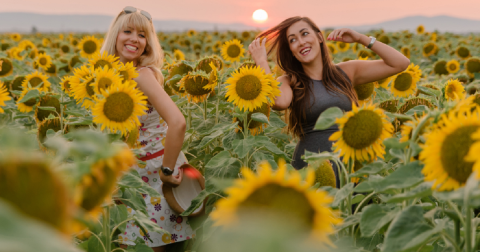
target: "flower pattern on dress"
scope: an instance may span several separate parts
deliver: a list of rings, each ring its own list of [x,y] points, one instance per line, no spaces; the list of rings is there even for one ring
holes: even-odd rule
[[[161,208],[162,208],[160,204],[156,204],[154,207],[155,211],[157,211],[157,212],[161,210]]]
[[[182,216],[178,216],[176,219],[177,224],[178,223],[182,223],[183,219],[183,217]]]
[[[144,176],[142,176],[142,180],[146,183],[150,182],[149,181],[148,177]]]
[[[171,240],[176,241],[177,241],[178,237],[177,234],[172,234],[171,236]]]
[[[177,217],[175,214],[172,214],[170,217],[170,221],[173,222],[175,222]]]

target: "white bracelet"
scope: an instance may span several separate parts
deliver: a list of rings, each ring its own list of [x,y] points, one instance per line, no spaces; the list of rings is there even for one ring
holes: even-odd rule
[[[369,36],[370,39],[371,37],[370,43],[366,46],[364,47],[370,49],[371,49],[371,48],[376,40],[376,38],[372,36]]]

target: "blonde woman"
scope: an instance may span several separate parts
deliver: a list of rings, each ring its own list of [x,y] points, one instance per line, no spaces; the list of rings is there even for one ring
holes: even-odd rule
[[[134,167],[139,173],[143,180],[156,190],[161,193],[163,197],[152,197],[148,195],[144,195],[149,218],[171,234],[159,234],[154,232],[144,233],[132,221],[127,224],[126,232],[118,236],[123,243],[122,247],[135,244],[134,241],[138,238],[144,239],[145,243],[156,251],[164,251],[166,244],[187,240],[194,236],[194,232],[188,223],[187,217],[183,217],[175,213],[166,202],[162,192],[162,183],[168,183],[179,186],[184,172],[177,168],[188,161],[181,151],[186,128],[185,118],[176,105],[162,87],[163,79],[160,69],[163,63],[163,51],[157,38],[151,16],[145,11],[128,6],[117,16],[111,25],[105,39],[101,52],[107,52],[111,55],[115,55],[125,64],[131,62],[137,69],[139,76],[134,80],[138,83],[138,87],[148,98],[146,115],[139,117],[141,124],[139,142],[146,155],[140,159],[145,161],[146,165],[135,165]],[[134,210],[129,208],[129,212],[134,213]],[[170,173],[175,170],[174,174]]]

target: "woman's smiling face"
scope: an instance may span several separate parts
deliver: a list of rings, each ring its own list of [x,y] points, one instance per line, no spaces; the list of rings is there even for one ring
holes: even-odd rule
[[[302,63],[309,63],[315,60],[317,56],[321,56],[321,51],[320,42],[318,36],[308,23],[304,21],[299,21],[290,26],[287,30],[287,38],[289,45],[294,57]]]
[[[144,31],[137,30],[134,26],[129,25],[125,28],[120,30],[117,36],[116,45],[116,53],[122,63],[134,61],[140,57],[143,53],[145,49],[147,41],[145,36],[146,36]]]

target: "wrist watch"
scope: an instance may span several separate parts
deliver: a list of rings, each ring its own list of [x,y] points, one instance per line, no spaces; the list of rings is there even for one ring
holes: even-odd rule
[[[164,175],[169,176],[173,174],[173,170],[172,169],[168,167],[163,167],[165,166],[161,165],[160,169]]]
[[[372,36],[369,36],[370,40],[371,39],[369,44],[366,46],[364,47],[370,49],[371,49],[371,48],[376,40],[376,38]]]

